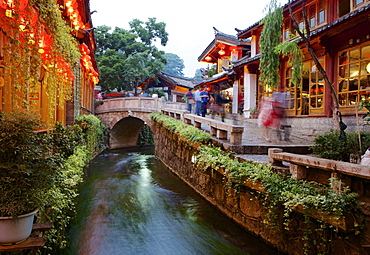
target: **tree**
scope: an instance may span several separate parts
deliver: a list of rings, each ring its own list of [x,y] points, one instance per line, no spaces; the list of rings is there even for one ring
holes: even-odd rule
[[[200,82],[209,77],[211,77],[216,74],[216,65],[213,65],[209,66],[208,64],[207,68],[201,68],[196,70],[194,80]]]
[[[165,67],[164,72],[170,75],[184,77],[183,70],[185,67],[184,62],[178,55],[171,53],[165,53],[165,57],[167,61],[167,63]]]
[[[127,30],[116,27],[112,32],[110,27],[106,26],[100,26],[96,28],[95,35],[97,44],[96,57],[97,62],[100,72],[100,81],[99,85],[104,89],[112,90],[117,89],[118,91],[125,90],[133,90],[140,82],[158,74],[164,67],[166,63],[166,59],[163,51],[158,50],[154,44],[158,38],[162,46],[166,46],[168,39],[168,34],[165,30],[166,23],[161,22],[156,24],[156,18],[151,18],[145,23],[137,19],[129,22],[131,30]]]

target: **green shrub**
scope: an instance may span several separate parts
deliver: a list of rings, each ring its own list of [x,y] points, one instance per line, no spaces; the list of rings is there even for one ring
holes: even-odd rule
[[[0,216],[18,216],[24,213],[28,213],[44,205],[45,192],[55,184],[59,168],[61,164],[61,160],[57,153],[54,152],[50,138],[43,133],[37,133],[33,131],[42,128],[42,123],[37,115],[30,112],[24,113],[12,113],[0,112],[0,212]]]
[[[56,250],[60,248],[65,248],[67,243],[66,240],[67,228],[72,218],[75,217],[76,211],[75,199],[78,195],[78,189],[79,185],[83,180],[84,167],[86,166],[90,159],[91,152],[87,151],[85,146],[77,146],[75,149],[75,153],[66,159],[62,165],[62,167],[59,172],[58,179],[56,183],[46,194],[45,204],[44,207],[40,208],[40,220],[43,222],[52,222],[53,226],[49,231],[45,232],[45,236],[48,240],[48,249],[52,250]]]
[[[78,125],[75,125],[63,127],[61,123],[57,122],[54,127],[50,132],[50,135],[52,139],[53,146],[56,152],[58,152],[63,158],[67,158],[72,155],[75,151],[76,147],[79,145],[84,144],[84,136],[82,132],[82,128]]]
[[[210,134],[198,129],[198,128],[185,124],[183,121],[175,119],[168,117],[161,113],[151,113],[150,115],[151,119],[152,119],[159,123],[162,123],[163,126],[174,133],[180,136],[182,136],[194,142],[204,143],[209,141],[211,139],[211,135]]]
[[[64,248],[66,244],[66,229],[70,221],[75,216],[75,199],[78,195],[78,185],[83,181],[83,169],[92,157],[93,153],[102,149],[104,138],[105,127],[98,118],[92,115],[83,115],[76,118],[78,124],[71,126],[64,127],[58,122],[50,132],[34,132],[43,127],[38,115],[29,112],[25,113],[10,113],[0,112],[0,216],[10,216],[32,211],[37,208],[39,209],[38,220],[42,222],[52,222],[53,228],[45,233],[48,240],[48,249]]]
[[[107,130],[105,126],[101,121],[99,118],[94,115],[81,115],[76,117],[76,123],[82,127],[84,135],[84,141],[88,151],[92,152],[99,151],[105,147],[104,138]]]
[[[362,155],[370,145],[370,134],[366,132],[360,132],[361,144],[361,150],[359,143],[358,133],[346,133],[346,140],[339,139],[340,133],[339,131],[332,130],[326,134],[318,135],[314,140],[315,144],[311,148],[312,152],[319,157],[323,158],[336,160],[345,161],[349,162],[350,154]]]
[[[144,146],[149,146],[154,145],[154,137],[152,132],[148,126],[149,125],[145,124],[144,125],[141,129],[139,133],[138,141],[137,142],[137,146],[141,147]]]

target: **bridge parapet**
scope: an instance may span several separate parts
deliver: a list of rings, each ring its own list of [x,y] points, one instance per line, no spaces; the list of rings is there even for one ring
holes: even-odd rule
[[[98,114],[105,112],[110,112],[125,109],[144,109],[152,111],[161,111],[163,109],[186,110],[186,103],[168,102],[160,98],[142,97],[124,97],[122,98],[108,99],[101,101],[104,103],[98,106],[95,112]]]
[[[103,104],[97,107],[96,109],[96,113],[99,114],[99,113],[115,111],[125,109],[139,109],[156,110],[160,110],[162,107],[163,102],[162,99],[145,97],[125,97],[127,98],[111,99],[103,100]]]

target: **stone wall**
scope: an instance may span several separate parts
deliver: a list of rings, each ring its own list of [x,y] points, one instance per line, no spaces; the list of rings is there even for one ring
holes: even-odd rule
[[[274,214],[274,219],[268,212],[268,206],[259,194],[265,192],[261,186],[255,183],[250,182],[240,188],[239,192],[235,193],[232,188],[228,188],[225,174],[220,170],[208,169],[208,171],[198,170],[192,161],[193,157],[197,152],[199,145],[178,136],[167,130],[158,124],[154,124],[155,148],[155,155],[177,175],[210,203],[216,207],[226,215],[247,230],[251,232],[279,250],[287,254],[304,254],[304,243],[302,240],[304,234],[302,229],[308,229],[312,231],[309,241],[310,245],[308,254],[366,254],[361,244],[366,243],[366,236],[361,238],[350,231],[346,233],[329,228],[325,229],[326,233],[321,236],[314,232],[320,228],[314,223],[310,223],[308,228],[303,215],[297,212],[293,212],[291,217],[289,230],[283,229],[283,208],[278,212]],[[314,244],[314,241],[322,242],[322,236],[332,240],[325,245],[321,246]],[[269,221],[273,222],[276,228],[272,228],[270,224],[264,224]]]

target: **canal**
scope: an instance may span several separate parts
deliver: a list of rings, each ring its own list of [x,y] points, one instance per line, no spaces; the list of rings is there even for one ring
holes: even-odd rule
[[[77,206],[77,217],[73,220],[69,234],[69,247],[64,253],[70,255],[115,255],[119,254],[152,255],[171,255],[218,254],[222,255],[233,254],[269,255],[279,253],[239,227],[209,204],[176,176],[154,156],[154,148],[148,147],[139,149],[127,149],[106,151],[94,159],[86,171],[85,181],[81,187],[79,200]]]

